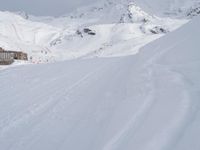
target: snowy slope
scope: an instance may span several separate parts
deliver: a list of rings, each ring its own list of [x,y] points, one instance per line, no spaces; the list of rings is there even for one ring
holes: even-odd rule
[[[197,15],[200,14],[200,0],[135,0],[136,3],[145,10],[159,16],[163,16],[180,17],[189,17],[189,18]]]
[[[166,18],[159,17],[139,5],[142,4],[146,4],[141,1],[138,5],[137,2],[122,0],[103,0],[83,6],[69,14],[57,18],[51,17],[36,17],[23,13],[0,12],[0,46],[6,49],[24,51],[28,53],[30,62],[34,63],[47,62],[51,62],[69,59],[93,57],[110,57],[117,56],[136,54],[140,48],[150,42],[176,29],[188,21],[188,18],[178,18],[164,17]],[[84,28],[89,28],[96,35],[91,35],[84,32]]]
[[[200,136],[200,115],[199,110],[200,104],[199,100],[200,94],[200,54],[199,50],[200,46],[199,39],[200,32],[199,28],[200,22],[200,18],[196,18],[180,29],[142,48],[139,53],[133,56],[113,58],[95,58],[87,60],[76,60],[44,65],[40,65],[24,66],[0,71],[0,107],[0,149],[5,150],[45,150],[43,149],[53,150],[57,149],[62,150],[131,150],[135,149],[140,150],[186,150],[190,149],[195,150],[200,150],[199,140]]]
[[[41,57],[46,57],[45,54],[50,52],[52,51],[48,49],[49,42],[60,36],[61,29],[54,27],[51,25],[46,24],[39,22],[35,22],[27,20],[20,16],[13,13],[7,12],[0,12],[0,47],[2,47],[7,50],[14,50],[27,52],[30,56],[34,56],[36,55],[38,57],[43,56]],[[41,52],[45,53],[42,55],[37,53]]]

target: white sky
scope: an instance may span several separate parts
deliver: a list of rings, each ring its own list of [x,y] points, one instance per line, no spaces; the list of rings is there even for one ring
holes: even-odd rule
[[[38,15],[57,16],[67,13],[71,11],[77,7],[83,4],[87,5],[87,3],[94,1],[96,0],[0,0],[0,10],[17,11],[24,11],[30,14]]]

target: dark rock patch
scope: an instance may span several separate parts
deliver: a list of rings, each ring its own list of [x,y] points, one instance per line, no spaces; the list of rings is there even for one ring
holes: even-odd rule
[[[162,27],[157,26],[155,27],[151,29],[150,28],[150,32],[154,34],[167,33],[168,31]]]

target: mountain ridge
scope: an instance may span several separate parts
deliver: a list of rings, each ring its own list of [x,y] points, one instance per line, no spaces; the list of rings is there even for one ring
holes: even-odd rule
[[[0,36],[1,41],[0,43],[0,47],[7,49],[24,51],[28,53],[30,63],[45,63],[58,61],[62,60],[82,58],[93,57],[110,57],[134,54],[138,52],[141,47],[157,38],[158,38],[176,29],[190,20],[192,16],[198,15],[198,7],[187,9],[191,17],[184,15],[186,17],[180,17],[172,12],[173,13],[167,15],[160,11],[162,17],[158,16],[142,6],[148,3],[144,0],[143,1],[121,0],[116,1],[110,0],[103,0],[101,1],[92,3],[68,14],[60,17],[36,17],[23,12],[12,13],[10,12],[1,12],[0,27],[1,25]],[[198,6],[198,0],[190,2],[190,5],[186,3],[188,7],[193,6]],[[85,29],[90,29],[92,34],[84,33]],[[165,0],[166,3],[171,2],[169,6],[175,2],[175,1]],[[155,7],[161,3],[154,0]],[[180,2],[176,1],[178,7]],[[115,33],[112,31],[114,30],[118,31]]]

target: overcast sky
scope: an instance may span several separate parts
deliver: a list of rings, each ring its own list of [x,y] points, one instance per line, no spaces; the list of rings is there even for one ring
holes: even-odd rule
[[[39,15],[54,16],[58,16],[67,13],[71,11],[82,4],[86,4],[95,0],[0,0],[0,10],[17,11],[24,11],[30,14]]]

